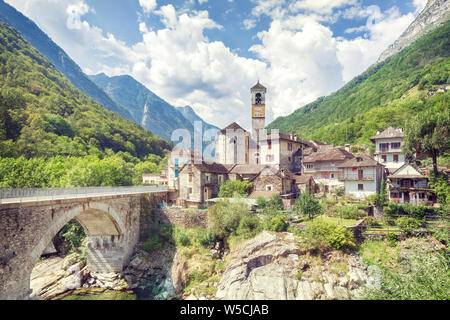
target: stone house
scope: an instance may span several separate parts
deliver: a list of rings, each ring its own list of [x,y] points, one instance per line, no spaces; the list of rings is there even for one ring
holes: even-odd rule
[[[288,170],[283,168],[278,170],[276,167],[266,166],[258,175],[251,180],[253,183],[253,189],[249,197],[255,199],[261,196],[267,198],[276,193],[281,196],[285,209],[290,209],[294,203],[298,192],[295,181],[295,176]]]
[[[370,139],[375,145],[375,149],[374,156],[375,160],[382,164],[384,164],[389,173],[390,174],[394,173],[397,169],[404,165],[405,161],[405,155],[402,150],[402,147],[404,143],[405,135],[401,128],[397,128],[389,127],[381,133],[377,131],[377,135]]]
[[[338,148],[331,145],[318,145],[315,152],[312,150],[308,150],[308,155],[303,158],[302,175],[312,176],[317,184],[323,184],[324,192],[327,193],[332,191],[333,189],[344,186],[343,182],[339,180],[342,170],[339,166],[348,160],[354,158],[353,154],[342,148]]]
[[[366,155],[359,155],[346,161],[338,166],[343,171],[339,178],[340,180],[344,182],[345,193],[355,198],[362,199],[374,194],[379,193],[382,180],[384,176],[384,166],[372,158]]]
[[[307,192],[313,194],[318,192],[319,191],[319,187],[312,176],[302,175],[294,175],[295,181],[296,186],[298,191],[297,198],[301,193],[305,193]]]
[[[144,174],[146,173],[142,174],[142,180],[143,184],[155,185],[160,186],[168,186],[168,180],[167,176],[161,173],[162,174]]]
[[[432,189],[428,188],[428,177],[422,174],[410,164],[406,163],[392,174],[388,176],[389,184],[388,190],[389,200],[399,203],[408,203],[429,205],[435,203],[437,199]]]
[[[178,205],[197,206],[204,203],[206,200],[217,197],[221,186],[228,178],[228,171],[230,170],[230,166],[214,163],[210,164],[203,162],[200,164],[190,163],[183,166],[179,171],[179,190],[177,202]]]

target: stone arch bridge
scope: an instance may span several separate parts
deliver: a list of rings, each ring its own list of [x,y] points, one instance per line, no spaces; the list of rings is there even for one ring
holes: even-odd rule
[[[47,246],[62,227],[75,217],[83,227],[87,236],[87,265],[91,272],[120,272],[128,263],[134,248],[139,239],[141,214],[150,203],[154,205],[167,201],[167,189],[158,187],[119,187],[107,188],[33,189],[0,190],[0,300],[9,299],[28,299],[31,292],[30,287],[30,275],[33,268]]]

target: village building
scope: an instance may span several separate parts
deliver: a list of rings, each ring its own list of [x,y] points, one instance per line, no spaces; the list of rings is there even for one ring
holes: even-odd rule
[[[308,156],[304,156],[302,168],[302,174],[313,177],[317,184],[323,184],[324,192],[327,193],[339,187],[344,187],[344,183],[339,179],[343,170],[338,167],[348,160],[355,157],[348,151],[342,148],[338,148],[331,145],[318,145],[315,152],[308,152]]]
[[[346,161],[338,166],[343,171],[339,178],[339,180],[344,182],[345,194],[355,198],[362,199],[374,194],[379,193],[382,179],[384,178],[384,166],[372,158],[366,155],[359,155]]]
[[[178,194],[177,204],[183,206],[197,206],[204,203],[206,200],[217,197],[221,186],[228,178],[228,173],[232,166],[215,163],[210,164],[203,161],[199,164],[194,162],[183,165],[178,172],[179,187]]]
[[[319,187],[312,176],[304,175],[296,175],[294,176],[297,192],[297,197],[301,195],[299,194],[305,193],[309,193],[313,194],[318,192],[319,191]]]
[[[404,143],[405,134],[403,132],[401,128],[397,128],[389,127],[381,133],[377,131],[377,135],[369,139],[375,144],[375,148],[374,159],[383,164],[384,164],[389,173],[390,174],[394,173],[398,168],[402,167],[405,163],[405,155],[402,150],[402,146]]]
[[[436,196],[432,190],[428,186],[428,177],[422,174],[410,164],[406,163],[395,171],[396,172],[388,176],[389,184],[389,200],[399,203],[406,203],[430,205],[436,202]]]
[[[161,186],[168,186],[167,168],[166,170],[162,170],[161,174],[145,174],[147,173],[142,174],[142,180],[143,184]]]

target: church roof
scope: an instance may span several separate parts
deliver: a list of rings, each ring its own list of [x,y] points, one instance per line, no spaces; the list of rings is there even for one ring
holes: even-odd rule
[[[260,89],[264,90],[265,91],[267,90],[265,86],[264,88],[264,86],[260,84],[259,79],[257,83],[257,84],[252,87],[251,90]]]
[[[234,122],[220,130],[221,133],[226,133],[226,130],[238,130],[240,129],[244,131],[244,132],[248,132],[239,125],[235,122]]]

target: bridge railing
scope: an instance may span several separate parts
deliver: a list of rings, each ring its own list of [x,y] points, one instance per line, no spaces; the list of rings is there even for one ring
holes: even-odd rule
[[[6,199],[30,200],[34,198],[38,200],[47,198],[51,199],[66,198],[79,198],[97,195],[95,196],[108,195],[118,195],[142,193],[167,191],[168,187],[152,186],[125,186],[123,187],[86,187],[64,188],[20,188],[14,189],[4,188],[0,188],[0,202],[5,202]]]

